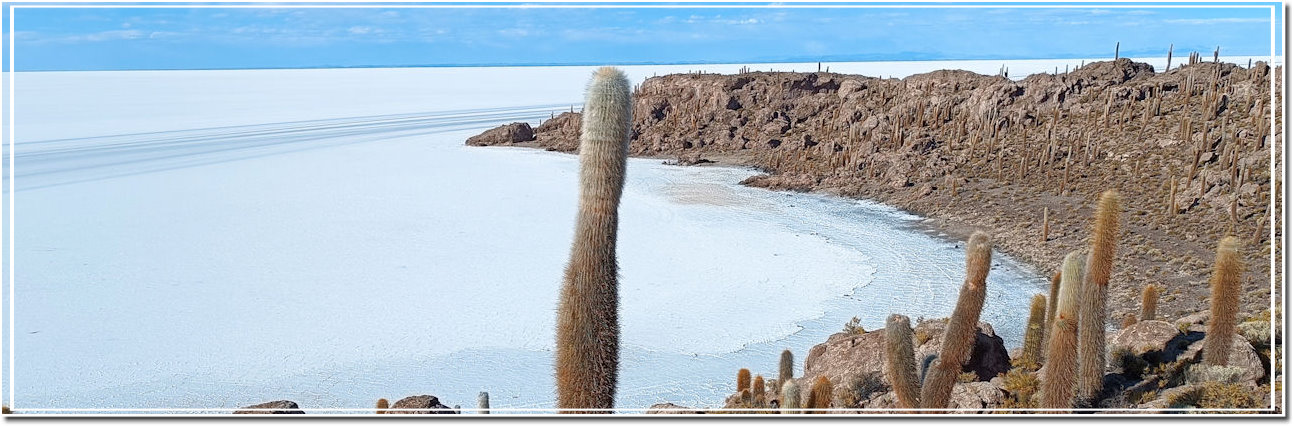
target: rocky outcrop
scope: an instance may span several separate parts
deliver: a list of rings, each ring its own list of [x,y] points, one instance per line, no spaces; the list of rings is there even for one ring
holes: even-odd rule
[[[464,144],[472,146],[510,145],[514,144],[533,141],[535,138],[534,132],[528,123],[520,122],[515,122],[492,129],[478,135],[468,138]]]
[[[240,410],[234,412],[233,414],[306,414],[299,407],[297,403],[287,400],[278,400],[244,407]]]
[[[1113,271],[1110,294],[1135,294],[1142,282],[1156,282],[1166,287],[1159,311],[1168,316],[1202,309],[1213,249],[1221,235],[1232,233],[1248,240],[1246,255],[1256,265],[1268,263],[1268,198],[1271,190],[1268,159],[1273,148],[1280,149],[1281,116],[1265,106],[1271,95],[1267,79],[1281,75],[1261,62],[1248,69],[1228,64],[1197,63],[1158,74],[1148,65],[1123,59],[1089,63],[1066,74],[1037,74],[1021,80],[944,70],[897,79],[826,73],[753,72],[731,75],[690,73],[649,78],[635,91],[631,152],[641,156],[727,161],[768,171],[744,183],[777,190],[818,191],[885,202],[934,219],[951,230],[975,228],[996,234],[999,248],[1045,270],[1055,270],[1066,252],[1086,245],[1090,201],[1105,189],[1119,189],[1127,206],[1139,206],[1127,219],[1125,233],[1139,237],[1120,241],[1120,258]],[[579,114],[565,113],[536,128],[534,146],[572,153],[578,146]],[[1251,283],[1243,300],[1245,311],[1257,312],[1267,305],[1267,296]],[[1115,320],[1136,309],[1136,298],[1111,297],[1109,313]],[[1044,206],[1050,208],[1050,238],[1042,242],[1039,217]],[[1247,283],[1268,282],[1265,269],[1251,267]],[[1175,203],[1168,203],[1170,180],[1178,182]],[[1265,136],[1270,122],[1276,121],[1277,137]],[[1192,122],[1186,135],[1181,132],[1183,122]]]
[[[581,126],[581,113],[566,112],[544,122],[535,129],[537,144],[547,149],[565,152],[577,152]]]
[[[442,404],[437,397],[429,395],[418,395],[404,398],[399,400],[392,404],[387,412],[389,414],[457,414],[452,408]]]

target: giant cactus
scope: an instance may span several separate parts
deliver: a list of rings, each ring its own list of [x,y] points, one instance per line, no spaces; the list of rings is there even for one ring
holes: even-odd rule
[[[1106,299],[1118,233],[1119,197],[1115,191],[1105,191],[1099,199],[1091,242],[1091,249],[1080,295],[1079,316],[1079,368],[1077,402],[1082,407],[1093,407],[1101,396],[1106,366]]]
[[[972,351],[980,314],[982,309],[986,292],[986,280],[991,264],[991,253],[992,243],[988,235],[981,232],[974,232],[967,243],[967,273],[957,303],[946,327],[939,357],[926,375],[921,392],[920,401],[922,408],[931,408],[942,409],[947,407],[957,376],[961,373],[963,365],[968,361]]]
[[[587,88],[580,139],[579,205],[574,238],[558,305],[556,349],[557,408],[568,409],[613,408],[618,372],[619,338],[616,245],[619,205],[625,178],[626,161],[631,125],[631,97],[627,77],[617,69],[606,67],[597,70]]]

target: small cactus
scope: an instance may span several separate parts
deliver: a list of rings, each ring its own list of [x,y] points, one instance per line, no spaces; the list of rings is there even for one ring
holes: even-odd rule
[[[1120,327],[1121,329],[1125,329],[1134,325],[1139,321],[1137,316],[1132,313],[1126,313],[1121,322]]]
[[[1141,309],[1140,320],[1154,320],[1156,317],[1157,304],[1159,296],[1159,291],[1157,286],[1151,284],[1145,286],[1142,292]]]
[[[781,354],[779,364],[779,372],[778,383],[786,383],[792,379],[793,379],[793,353],[788,349],[784,349]]]
[[[752,383],[752,397],[753,407],[758,408],[763,408],[765,399],[765,389],[766,388],[764,378],[760,375],[756,375]]]
[[[885,375],[895,392],[900,408],[914,409],[920,407],[920,390],[915,362],[913,343],[913,331],[908,317],[897,314],[888,317],[885,332],[886,347],[885,354]]]
[[[489,396],[488,392],[483,392],[478,393],[478,414],[490,414],[490,403]]]
[[[387,410],[389,407],[389,401],[383,398],[377,401],[376,406],[376,414],[387,414]]]
[[[810,413],[825,414],[825,409],[830,408],[832,396],[832,385],[829,379],[824,376],[818,376],[811,387],[808,397],[808,403],[806,408],[811,409]]]
[[[1211,291],[1210,309],[1211,315],[1205,336],[1203,347],[1203,363],[1207,365],[1226,366],[1230,357],[1233,338],[1236,333],[1236,316],[1241,293],[1241,278],[1245,268],[1240,257],[1238,239],[1229,236],[1222,239],[1218,246],[1212,277],[1210,281]]]
[[[1046,321],[1044,327],[1044,342],[1048,341],[1052,329],[1056,314],[1061,278],[1061,272],[1057,271],[1053,275],[1051,279],[1048,300],[1048,306],[1046,316]]]
[[[737,391],[749,390],[751,386],[751,371],[745,368],[739,370],[737,377]]]
[[[1078,315],[1077,306],[1078,288],[1083,279],[1084,256],[1078,252],[1071,252],[1064,258],[1057,313],[1049,341],[1045,365],[1046,373],[1042,382],[1042,396],[1041,407],[1050,408],[1072,408],[1075,379],[1077,371],[1077,323]]]
[[[782,385],[780,402],[781,414],[799,414],[801,406],[801,393],[798,384],[794,381],[788,381]]]
[[[1042,351],[1045,320],[1045,313],[1047,302],[1045,297],[1039,294],[1033,297],[1031,304],[1020,361],[1020,365],[1030,370],[1039,368],[1042,358]]]
[[[946,408],[958,375],[962,372],[962,367],[969,359],[971,353],[986,292],[986,280],[991,264],[992,242],[986,233],[974,232],[967,243],[967,275],[959,296],[958,301],[945,329],[939,358],[926,375],[921,392],[920,400],[922,408]]]

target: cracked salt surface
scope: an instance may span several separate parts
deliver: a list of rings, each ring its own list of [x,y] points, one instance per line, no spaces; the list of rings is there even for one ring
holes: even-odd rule
[[[100,113],[118,116],[122,133],[73,124],[63,129],[32,125],[17,148],[15,377],[4,384],[15,388],[16,408],[217,408],[288,398],[307,408],[368,408],[378,399],[432,393],[449,405],[473,406],[478,391],[489,391],[495,408],[548,408],[553,405],[552,360],[554,310],[575,216],[577,163],[574,156],[524,149],[463,147],[462,140],[495,123],[545,118],[560,99],[522,99],[538,106],[303,120],[310,111],[277,124],[207,123],[191,114],[179,118],[183,128],[146,131],[149,110],[184,110],[169,100],[108,109],[109,101],[51,83],[44,93],[71,102],[101,102]],[[657,160],[631,160],[620,228],[622,359],[617,406],[638,409],[660,402],[715,408],[728,395],[739,367],[773,377],[782,348],[794,351],[800,373],[806,351],[858,315],[867,329],[879,328],[889,312],[931,318],[949,315],[963,277],[961,243],[930,236],[913,216],[871,202],[760,190],[736,185],[753,171],[738,168],[665,166]],[[983,316],[1011,346],[1019,346],[1029,297],[1046,283],[1028,268],[997,255]],[[169,83],[202,94],[202,81],[240,72],[205,72],[141,90],[164,90]],[[322,84],[348,86],[324,69],[292,74]],[[275,98],[261,108],[305,103]],[[261,88],[227,101],[242,105]],[[107,73],[80,78],[111,80],[119,74]]]

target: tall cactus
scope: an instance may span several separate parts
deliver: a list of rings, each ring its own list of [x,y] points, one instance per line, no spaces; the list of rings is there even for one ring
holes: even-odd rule
[[[778,383],[783,384],[793,379],[793,353],[788,349],[784,349],[781,354],[779,364],[779,372]]]
[[[1208,365],[1224,366],[1228,364],[1233,340],[1235,335],[1237,310],[1241,294],[1241,277],[1244,271],[1244,266],[1239,254],[1239,243],[1236,238],[1228,236],[1221,240],[1218,246],[1213,273],[1210,283],[1211,288],[1210,317],[1203,345],[1203,362]]]
[[[1070,253],[1065,257],[1062,268],[1060,289],[1057,306],[1057,313],[1050,336],[1045,363],[1046,373],[1041,385],[1042,395],[1041,406],[1047,408],[1071,408],[1073,402],[1075,378],[1077,370],[1077,325],[1078,315],[1077,306],[1078,290],[1083,280],[1084,256],[1076,251]]]
[[[1104,191],[1098,202],[1087,268],[1080,293],[1079,318],[1079,369],[1077,403],[1083,407],[1094,407],[1101,395],[1106,367],[1106,347],[1105,328],[1107,320],[1106,307],[1106,296],[1111,273],[1118,233],[1119,197],[1115,191]]]
[[[991,253],[992,243],[988,235],[981,232],[974,232],[967,243],[967,274],[956,305],[945,329],[939,358],[926,375],[921,392],[920,401],[922,408],[947,408],[950,396],[957,377],[961,373],[963,365],[968,361],[973,348],[979,318],[983,305],[986,292],[986,280],[991,264]]]
[[[1030,369],[1037,369],[1042,361],[1042,351],[1045,322],[1045,312],[1047,304],[1046,298],[1039,293],[1032,298],[1020,361],[1021,366]]]
[[[791,380],[784,383],[781,390],[780,405],[782,414],[799,414],[800,412],[802,398],[799,386],[795,381]]]
[[[613,408],[618,372],[619,339],[616,246],[619,204],[624,182],[632,112],[628,80],[621,71],[609,66],[597,70],[587,88],[580,138],[580,192],[575,234],[558,306],[556,348],[556,379],[559,409]]]
[[[1156,317],[1157,304],[1159,296],[1159,292],[1158,287],[1152,284],[1148,284],[1144,288],[1142,293],[1141,310],[1140,320],[1154,320]]]
[[[885,332],[886,349],[885,354],[885,375],[895,392],[900,408],[914,409],[920,407],[920,391],[917,374],[913,344],[913,331],[908,317],[894,313],[887,320]]]

